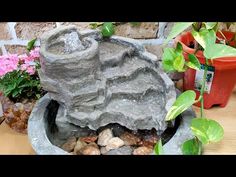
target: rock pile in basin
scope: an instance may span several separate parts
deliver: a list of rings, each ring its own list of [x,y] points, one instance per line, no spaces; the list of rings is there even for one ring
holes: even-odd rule
[[[133,43],[120,38],[113,38],[105,40],[99,40],[92,37],[94,36],[83,36],[77,31],[75,27],[60,27],[44,34],[41,39],[41,69],[39,73],[43,88],[48,91],[51,99],[58,101],[60,104],[65,122],[84,127],[88,127],[94,131],[101,127],[113,123],[117,123],[132,130],[145,129],[150,130],[154,128],[159,131],[163,132],[167,127],[164,119],[167,112],[167,105],[175,99],[175,92],[173,83],[170,80],[163,72],[155,60],[155,56],[148,53]],[[74,36],[77,34],[76,40],[71,41],[65,40],[66,36]],[[68,45],[72,45],[74,49],[69,52],[64,48],[68,49]],[[114,138],[111,142],[116,142],[119,140]],[[91,145],[94,150],[95,146]],[[112,149],[112,146],[107,149]],[[67,35],[72,33],[74,35]]]
[[[82,137],[71,136],[59,147],[73,155],[149,155],[153,153],[154,146],[158,142],[159,138],[155,130],[145,130],[131,131],[124,127],[123,127],[116,124],[111,126],[105,126],[101,131],[100,129],[91,133],[90,135]]]

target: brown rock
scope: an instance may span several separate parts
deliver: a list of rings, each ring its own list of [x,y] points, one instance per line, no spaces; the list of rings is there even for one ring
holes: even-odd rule
[[[81,149],[87,145],[88,144],[80,140],[79,139],[76,143],[75,147],[74,148],[74,154],[78,155],[81,154],[80,151]]]
[[[33,109],[26,111],[26,106],[24,104],[20,103],[16,103],[14,104],[9,106],[8,109],[5,109],[4,114],[5,119],[5,123],[11,127],[9,128],[11,128],[20,133],[22,133],[26,134],[27,132],[28,121],[30,114],[32,110]]]
[[[26,46],[18,45],[5,45],[6,51],[11,54],[16,54],[20,55],[26,53],[27,51],[27,50]]]
[[[115,34],[121,36],[137,39],[145,39],[156,38],[158,29],[158,24],[154,22],[144,22],[139,25],[141,26],[133,26],[129,23],[127,23],[116,26],[115,30]]]
[[[63,144],[61,148],[66,151],[68,152],[72,152],[74,149],[77,143],[76,141],[76,137],[70,137],[67,141],[67,142]]]
[[[2,49],[0,47],[0,55],[3,55]]]
[[[94,144],[90,145],[92,144],[88,145],[84,147],[80,150],[80,153],[83,155],[100,155],[101,154],[100,150],[96,147],[95,148]]]
[[[6,111],[14,105],[14,101],[13,103],[9,98],[2,95],[0,96],[0,100],[2,104],[3,112],[8,112]]]
[[[1,101],[0,102],[0,117],[3,117],[3,107]]]
[[[6,23],[1,22],[0,25],[0,40],[8,40],[12,39],[12,37],[10,33],[9,32],[8,24]]]
[[[150,155],[151,154],[153,150],[150,148],[142,146],[143,147],[139,147],[133,151],[133,155]]]
[[[104,155],[109,151],[105,148],[107,147],[101,147],[100,150],[101,154]]]
[[[98,136],[97,136],[93,135],[95,136],[90,136],[78,138],[82,141],[88,143],[95,142],[98,138]]]
[[[90,144],[89,142],[89,145],[95,147],[95,148],[99,148],[99,147],[95,142],[91,142]]]
[[[112,138],[109,140],[107,145],[106,148],[107,151],[114,149],[116,149],[124,145],[124,141],[117,137],[113,137],[115,138]]]
[[[147,147],[153,149],[155,145],[158,141],[159,139],[158,135],[154,132],[149,134],[148,134],[144,136],[143,135],[143,139],[139,144],[139,145]]]
[[[123,140],[125,145],[127,146],[138,145],[138,144],[141,140],[139,137],[131,133],[127,132],[126,132],[120,136],[120,140],[121,138]]]
[[[140,142],[139,145],[142,146],[152,149],[154,148],[155,144],[151,142],[143,140],[143,141]]]
[[[108,142],[113,136],[111,129],[107,129],[103,130],[100,134],[99,132],[98,141],[98,145],[102,146],[106,146],[108,143]]]
[[[29,40],[36,38],[39,38],[44,32],[52,29],[56,27],[56,23],[54,22],[18,22],[15,26],[16,33],[18,38]]]

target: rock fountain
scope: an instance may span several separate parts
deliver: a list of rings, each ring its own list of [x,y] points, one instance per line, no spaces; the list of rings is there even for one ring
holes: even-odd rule
[[[44,97],[40,99],[32,112],[29,120],[28,131],[29,137],[33,147],[38,154],[70,154],[64,150],[59,146],[67,139],[72,136],[77,137],[82,137],[90,135],[94,132],[109,126],[117,130],[121,128],[136,132],[142,130],[155,131],[158,136],[161,136],[169,127],[164,119],[167,112],[170,107],[176,99],[176,91],[173,83],[169,77],[163,72],[156,56],[149,53],[136,40],[115,36],[108,39],[103,39],[98,31],[90,31],[78,32],[74,26],[65,27],[61,27],[45,33],[41,38],[41,68],[39,72],[42,87],[48,92]],[[191,133],[188,127],[193,111],[189,109],[182,116],[181,123],[176,133],[164,146],[165,152],[176,154],[180,153],[180,144],[185,140],[192,137]],[[122,154],[125,150],[127,155],[127,145],[124,151],[117,150],[115,154]]]

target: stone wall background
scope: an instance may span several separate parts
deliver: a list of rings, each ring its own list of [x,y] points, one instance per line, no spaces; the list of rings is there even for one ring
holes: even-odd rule
[[[0,55],[10,53],[14,53],[21,54],[26,52],[26,46],[29,41],[35,38],[39,38],[45,31],[55,28],[59,27],[61,25],[68,25],[72,24],[77,26],[78,30],[90,29],[89,24],[92,22],[0,22]],[[161,58],[162,53],[162,49],[161,45],[167,36],[171,29],[174,23],[172,22],[144,22],[139,26],[133,27],[129,24],[121,24],[116,27],[116,35],[138,39],[145,46],[148,51],[153,53],[159,57],[157,58]],[[236,32],[236,25],[231,25],[229,30]],[[220,27],[222,29],[226,29],[226,25],[221,22]],[[41,44],[37,40],[36,45],[38,46]]]

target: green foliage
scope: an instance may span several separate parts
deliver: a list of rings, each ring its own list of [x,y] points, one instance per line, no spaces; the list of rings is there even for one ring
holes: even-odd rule
[[[180,72],[184,72],[185,71],[184,68],[185,60],[183,55],[181,54],[182,55],[178,55],[175,59],[173,63],[173,66],[176,71]]]
[[[170,40],[174,38],[182,32],[193,24],[193,22],[177,22],[179,23],[175,23],[170,33],[164,43],[166,43],[170,41]]]
[[[204,22],[204,24],[207,30],[214,29],[214,28],[217,24],[217,22]]]
[[[163,69],[168,72],[175,72],[173,71],[184,72],[185,70],[185,61],[184,57],[182,53],[183,51],[181,43],[178,43],[176,49],[170,48],[165,48],[164,51],[162,61]]]
[[[183,112],[191,106],[195,102],[196,94],[194,91],[190,90],[183,92],[176,100],[168,112],[165,119],[167,121],[173,120],[174,119]]]
[[[114,33],[115,32],[113,23],[111,22],[106,22],[104,23],[103,23],[101,31],[103,37],[111,37]]]
[[[200,70],[201,66],[200,62],[199,61],[195,55],[193,54],[189,54],[188,56],[189,60],[190,61],[185,64],[190,68],[197,70]]]
[[[211,142],[217,142],[221,140],[223,138],[224,132],[223,128],[221,127],[219,123],[213,120],[205,118],[195,118],[194,120],[193,118],[191,125],[191,129],[194,134],[203,144],[207,144]]]
[[[175,71],[175,69],[173,65],[173,63],[176,57],[175,49],[171,48],[165,48],[164,51],[162,59],[162,64],[163,68],[166,72],[170,72]]]
[[[204,56],[209,59],[214,59],[222,57],[227,57],[234,56],[235,58],[236,54],[236,49],[232,47],[222,44],[214,44],[212,45],[207,47],[204,51]]]
[[[236,49],[232,47],[222,44],[216,44],[216,33],[218,26],[217,22],[193,22],[189,23],[177,23],[175,24],[165,42],[167,42],[177,36],[191,25],[193,26],[192,34],[197,43],[201,45],[203,53],[206,58],[205,64],[207,65],[209,59],[213,59],[223,57],[236,56]],[[196,155],[201,154],[202,149],[202,145],[208,144],[212,142],[217,142],[221,140],[224,135],[224,131],[220,124],[213,120],[203,117],[203,104],[201,104],[201,118],[194,118],[191,123],[191,130],[196,137],[183,143],[182,148],[182,153],[185,155]],[[181,72],[187,69],[187,67],[197,70],[199,70],[201,65],[195,54],[188,54],[188,61],[184,61],[182,53],[182,46],[177,44],[176,48],[165,48],[162,59],[162,65],[164,70],[168,72],[178,71]],[[203,92],[201,92],[200,97],[196,101],[196,95],[194,91],[189,90],[182,93],[176,100],[168,112],[166,116],[166,121],[170,121],[176,118],[180,114],[195,103],[200,101],[203,103]],[[204,74],[202,80],[205,81],[206,79],[206,74],[207,70],[204,70]],[[194,47],[199,50],[201,48],[197,45]],[[235,40],[236,36],[231,40]]]
[[[201,143],[197,140],[199,139],[194,138],[189,140],[188,140],[183,143],[181,147],[183,155],[201,155],[202,149]]]
[[[213,30],[202,29],[198,32],[194,30],[193,29],[192,34],[194,38],[204,49],[208,46],[210,46],[214,44],[215,44],[216,39],[216,35],[214,31],[215,30]]]
[[[154,149],[156,155],[162,155],[163,153],[163,148],[162,141],[161,138],[155,146]]]
[[[28,52],[29,51],[32,50],[37,39],[37,38],[34,39],[28,42],[27,47]]]
[[[39,95],[41,92],[40,82],[38,77],[34,75],[30,75],[25,71],[16,70],[6,74],[4,77],[0,78],[0,90],[3,91],[3,94],[13,100],[19,100],[22,98],[30,98],[37,99]]]

